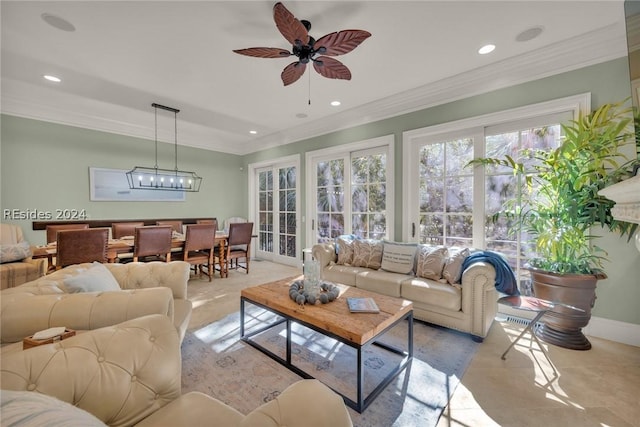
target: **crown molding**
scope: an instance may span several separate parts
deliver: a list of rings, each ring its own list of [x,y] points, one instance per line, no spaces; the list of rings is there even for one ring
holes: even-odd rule
[[[180,121],[179,145],[239,155],[243,155],[365,124],[409,113],[534,80],[627,56],[627,46],[624,25],[613,24],[592,32],[548,46],[511,58],[447,78],[339,113],[261,137],[248,139],[185,121]],[[153,135],[151,113],[66,94],[63,102],[55,105],[46,105],[46,97],[38,97],[42,102],[28,102],[4,89],[8,86],[3,84],[2,97],[2,112],[11,115],[151,140]],[[12,85],[27,93],[35,89],[28,84],[12,81]],[[170,139],[159,136],[159,140],[172,143]]]
[[[45,102],[32,102],[10,93],[2,92],[2,113],[14,116],[98,131],[111,133],[153,141],[154,136],[153,113],[88,99],[71,95],[65,95],[62,102],[57,98],[59,102],[55,105],[50,105]],[[203,126],[179,120],[178,139],[178,145],[239,155],[247,154],[240,141],[229,144],[230,136]],[[158,135],[158,141],[174,144],[173,133],[164,131],[160,128]],[[31,85],[13,81],[12,85],[20,87],[24,90],[31,90]]]

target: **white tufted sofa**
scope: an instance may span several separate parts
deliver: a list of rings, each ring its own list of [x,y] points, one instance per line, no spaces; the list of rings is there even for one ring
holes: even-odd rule
[[[187,285],[189,278],[189,264],[182,261],[168,263],[158,262],[118,264],[104,264],[119,284],[121,291],[101,292],[68,293],[64,283],[65,278],[76,275],[92,265],[82,264],[67,267],[33,281],[0,292],[0,321],[2,325],[0,333],[2,343],[16,342],[40,330],[55,326],[62,326],[77,330],[88,330],[114,325],[127,320],[150,314],[163,314],[172,319],[179,334],[179,339],[183,340],[192,312],[192,304],[187,298]]]
[[[418,277],[412,274],[405,274],[348,265],[338,265],[335,243],[322,243],[312,246],[312,256],[320,262],[321,276],[324,280],[362,288],[366,290],[412,301],[414,318],[435,324],[469,333],[475,341],[481,342],[486,336],[496,315],[498,294],[495,288],[496,274],[494,267],[490,264],[483,262],[474,263],[462,272],[461,281],[457,287],[435,280]]]
[[[115,427],[128,426],[225,426],[264,426],[313,427],[317,426],[346,427],[353,425],[341,397],[316,380],[303,380],[292,385],[274,399],[245,416],[222,402],[199,392],[181,393],[181,366],[180,337],[171,321],[165,316],[156,314],[137,318],[115,325],[86,332],[59,342],[3,355],[0,373],[3,424],[38,426],[81,426],[107,425]],[[46,396],[50,396],[71,405],[63,404]],[[311,400],[315,405],[300,405]]]

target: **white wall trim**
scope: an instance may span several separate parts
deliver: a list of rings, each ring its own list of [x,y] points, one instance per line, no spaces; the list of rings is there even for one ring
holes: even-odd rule
[[[636,346],[640,347],[640,325],[592,316],[587,326],[583,329],[583,333],[589,337],[594,337],[624,344]],[[497,320],[503,321],[505,315],[520,318],[532,320],[536,313],[521,310],[517,310],[507,306],[500,305],[498,311]]]
[[[599,338],[621,343],[640,347],[640,325],[592,316],[588,325],[583,330],[585,335]]]

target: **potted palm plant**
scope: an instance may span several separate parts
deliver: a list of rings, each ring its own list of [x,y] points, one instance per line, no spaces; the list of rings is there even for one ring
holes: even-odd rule
[[[543,324],[536,332],[542,340],[568,348],[586,350],[592,347],[581,329],[588,324],[595,301],[596,280],[606,278],[602,267],[607,254],[594,243],[598,226],[631,238],[638,225],[615,220],[610,212],[614,202],[598,194],[599,190],[629,176],[638,159],[628,159],[621,148],[634,142],[631,108],[624,108],[624,102],[603,105],[592,112],[561,126],[564,137],[559,146],[553,150],[521,151],[516,159],[507,155],[502,158],[482,158],[474,160],[470,164],[506,167],[522,177],[525,184],[522,199],[507,201],[493,219],[506,218],[513,233],[526,233],[534,246],[535,257],[530,259],[527,269],[531,272],[534,296],[576,307],[580,310],[562,306],[547,314]]]

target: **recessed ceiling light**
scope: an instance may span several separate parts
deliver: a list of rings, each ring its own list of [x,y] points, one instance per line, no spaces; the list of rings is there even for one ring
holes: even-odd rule
[[[250,130],[249,133],[254,135],[258,133],[256,130]]]
[[[337,101],[333,101],[329,104],[332,106],[340,106],[341,104],[341,102],[336,100]]]
[[[53,27],[63,31],[71,32],[75,31],[75,26],[66,20],[60,17],[48,13],[44,13],[40,16],[45,22]]]
[[[495,49],[496,46],[492,44],[488,44],[483,46],[478,50],[478,53],[482,55],[487,54],[491,52]]]
[[[523,31],[516,36],[515,40],[519,42],[525,42],[533,39],[537,37],[543,32],[544,28],[543,26],[537,26],[533,27]]]
[[[43,76],[46,80],[57,83],[61,82],[61,79],[55,76],[51,75],[45,75]]]

